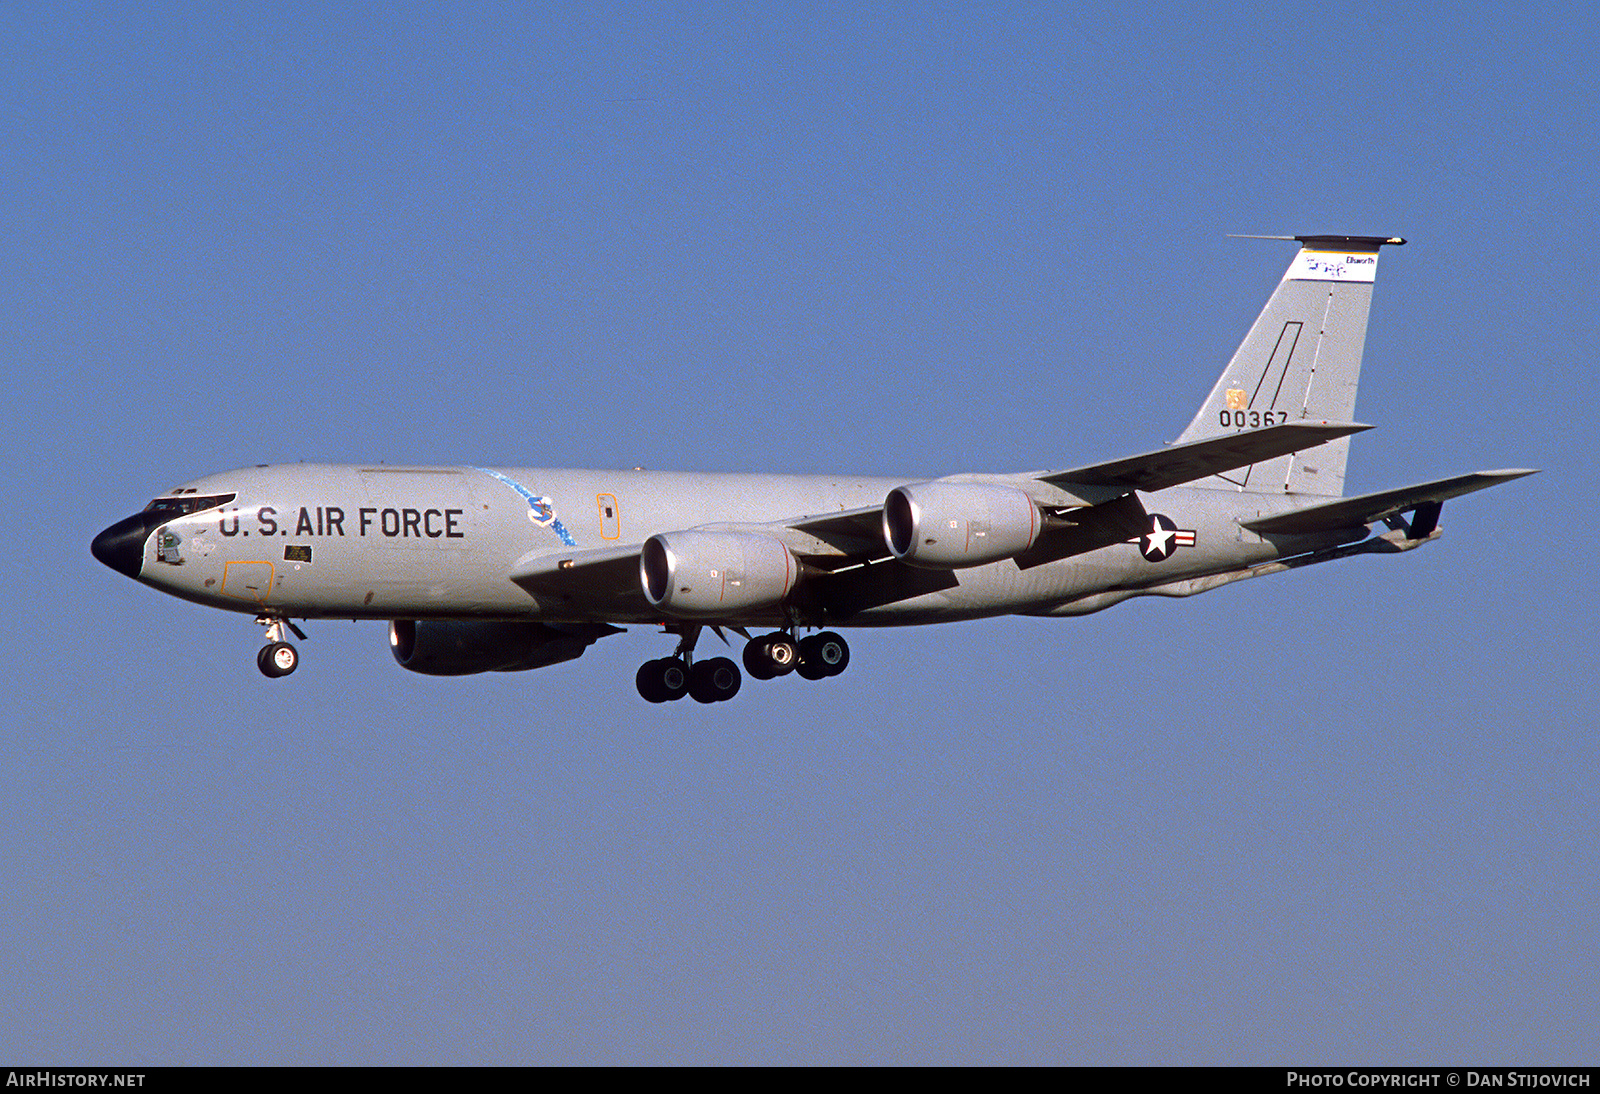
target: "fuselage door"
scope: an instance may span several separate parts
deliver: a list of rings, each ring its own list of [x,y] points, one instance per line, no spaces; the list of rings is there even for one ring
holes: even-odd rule
[[[266,561],[225,562],[220,592],[227,597],[253,602],[259,605],[265,605],[273,589],[274,575],[273,563]]]
[[[597,495],[597,502],[601,532],[601,537],[606,540],[617,540],[620,536],[620,514],[617,500],[614,494],[605,493]]]

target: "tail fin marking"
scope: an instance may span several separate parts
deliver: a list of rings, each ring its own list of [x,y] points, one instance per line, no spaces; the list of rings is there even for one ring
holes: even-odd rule
[[[1368,314],[1379,248],[1405,242],[1398,238],[1340,236],[1292,236],[1302,247],[1197,415],[1177,441],[1186,442],[1294,420],[1350,421],[1353,417]],[[1280,457],[1198,482],[1198,486],[1239,491],[1304,493],[1332,497],[1342,496],[1349,440],[1341,438],[1310,451]]]

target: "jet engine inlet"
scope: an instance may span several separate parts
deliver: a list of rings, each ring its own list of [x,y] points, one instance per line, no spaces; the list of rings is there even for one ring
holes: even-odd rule
[[[645,542],[640,555],[641,586],[649,603],[670,615],[688,618],[714,618],[778,604],[792,591],[799,576],[799,564],[786,546],[774,538],[755,533],[683,531],[655,535]]]
[[[1012,557],[1032,547],[1042,528],[1041,514],[1031,497],[1014,487],[983,483],[926,482],[898,487],[887,496],[883,511],[883,528],[886,545],[896,558],[908,564],[933,569],[952,569],[976,566]]]

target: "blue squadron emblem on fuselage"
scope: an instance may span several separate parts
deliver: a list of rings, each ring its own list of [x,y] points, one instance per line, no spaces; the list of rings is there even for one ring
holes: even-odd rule
[[[575,541],[556,515],[552,499],[547,496],[536,495],[521,484],[497,471],[486,468],[474,468],[488,475],[516,491],[529,504],[529,518],[532,523],[551,529],[566,546],[573,547],[577,546]]]

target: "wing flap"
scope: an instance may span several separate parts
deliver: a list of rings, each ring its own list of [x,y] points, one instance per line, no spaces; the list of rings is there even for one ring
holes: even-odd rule
[[[1154,492],[1316,446],[1372,428],[1365,424],[1316,421],[1291,421],[1268,427],[1168,446],[1162,449],[1104,463],[1041,475],[1038,480],[1065,487],[1085,486]]]
[[[1536,473],[1535,469],[1507,469],[1477,472],[1436,481],[1332,501],[1284,513],[1240,522],[1244,527],[1260,534],[1291,534],[1310,533],[1371,524],[1423,505],[1439,505],[1450,499]]]

